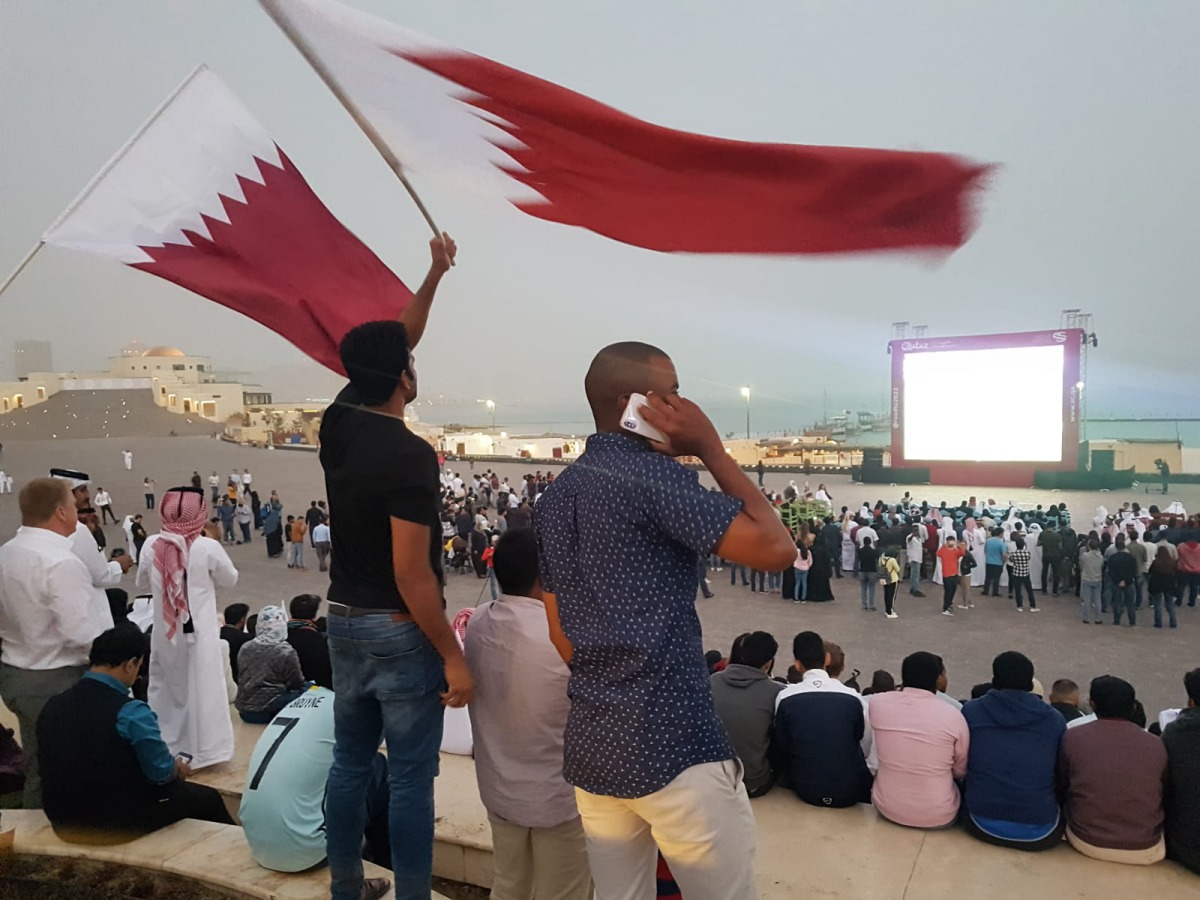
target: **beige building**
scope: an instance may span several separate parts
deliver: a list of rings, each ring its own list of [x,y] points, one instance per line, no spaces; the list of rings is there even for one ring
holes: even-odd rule
[[[17,382],[0,382],[0,414],[35,405],[48,399],[60,391],[73,390],[134,390],[144,388],[151,391],[156,404],[174,413],[197,417],[223,424],[235,415],[240,415],[247,405],[271,404],[272,396],[260,386],[248,383],[242,373],[230,373],[214,370],[211,359],[203,356],[189,356],[177,348],[160,346],[143,349],[135,342],[123,350],[121,354],[109,358],[107,370],[102,372],[35,372]]]

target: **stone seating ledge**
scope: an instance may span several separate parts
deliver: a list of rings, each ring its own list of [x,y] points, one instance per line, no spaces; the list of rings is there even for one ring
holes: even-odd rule
[[[0,813],[0,831],[12,832],[12,852],[18,855],[45,856],[106,862],[144,870],[164,872],[248,897],[264,900],[328,900],[330,888],[329,870],[324,867],[301,873],[280,873],[265,869],[254,862],[240,827],[193,820],[185,820],[127,843],[98,845],[68,843],[58,837],[41,810],[6,810]],[[365,862],[366,877],[389,877],[391,873]],[[434,894],[435,900],[446,900],[440,894]]]
[[[1065,844],[1049,852],[1028,853],[985,845],[957,829],[930,832],[897,826],[882,819],[871,805],[860,805],[851,809],[820,809],[803,804],[789,792],[778,789],[752,802],[758,829],[757,865],[760,900],[793,900],[798,897],[846,900],[1008,900],[1045,897],[1125,900],[1132,896],[1151,896],[1159,900],[1196,900],[1200,895],[1200,877],[1169,860],[1147,868],[1088,860]],[[436,786],[434,874],[442,878],[487,887],[491,887],[492,851],[487,815],[478,794],[472,758],[443,754]],[[233,798],[240,797],[252,749],[263,726],[236,723],[237,755],[227,764],[197,773],[196,781],[209,784]]]

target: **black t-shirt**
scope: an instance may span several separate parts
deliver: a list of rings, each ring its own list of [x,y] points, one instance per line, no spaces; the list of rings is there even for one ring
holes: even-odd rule
[[[336,531],[332,555],[329,601],[357,607],[408,612],[395,582],[391,541],[391,517],[430,527],[429,559],[432,572],[443,582],[439,504],[439,477],[436,451],[426,442],[412,433],[401,419],[363,409],[353,388],[347,385],[325,412],[320,429],[320,460],[325,473],[329,515]]]

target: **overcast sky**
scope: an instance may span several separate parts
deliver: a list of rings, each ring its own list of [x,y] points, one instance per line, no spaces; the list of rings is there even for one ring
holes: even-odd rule
[[[652,3],[543,0],[405,2],[354,0],[355,5],[442,40],[571,87],[632,114],[672,127],[741,139],[951,151],[1001,165],[985,198],[981,228],[966,247],[939,265],[901,256],[754,258],[655,254],[530,217],[440,182],[415,178],[427,204],[460,244],[460,264],[447,279],[420,357],[424,394],[496,398],[499,407],[564,416],[581,402],[582,373],[595,349],[612,340],[641,339],[660,344],[675,357],[686,390],[725,417],[737,414],[739,384],[750,383],[766,418],[819,419],[825,390],[831,407],[877,408],[890,376],[886,348],[892,321],[928,324],[932,335],[1057,328],[1063,307],[1092,311],[1101,347],[1090,356],[1089,410],[1200,415],[1194,327],[1197,317],[1200,118],[1195,96],[1200,5],[1192,0],[1067,3],[922,0],[886,4],[835,0],[656,0]],[[333,212],[415,288],[426,268],[425,225],[379,157],[325,88],[252,0],[0,0],[0,269],[6,274],[72,197],[197,62],[209,62],[273,134]],[[105,260],[50,247],[0,300],[0,376],[11,375],[11,339],[50,338],[58,368],[97,368],[130,337],[212,356],[221,367],[256,371],[281,396],[320,390],[318,367],[264,328],[163,281]],[[964,372],[963,385],[984,387],[985,403],[1021,386],[1009,373]]]

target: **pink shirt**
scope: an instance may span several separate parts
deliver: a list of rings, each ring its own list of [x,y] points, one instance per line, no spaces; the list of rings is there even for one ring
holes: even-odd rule
[[[911,688],[870,696],[869,719],[874,735],[873,755],[878,766],[871,799],[881,815],[893,822],[911,827],[934,828],[946,826],[956,819],[960,803],[959,791],[954,781],[966,775],[969,744],[968,726],[960,711],[928,691]]]
[[[811,568],[812,560],[812,553],[809,549],[806,554],[802,554],[798,547],[796,560],[794,563],[794,569],[801,571],[807,571]]]
[[[1178,545],[1178,555],[1179,569],[1184,572],[1191,573],[1200,573],[1200,543],[1193,541],[1187,541]]]

